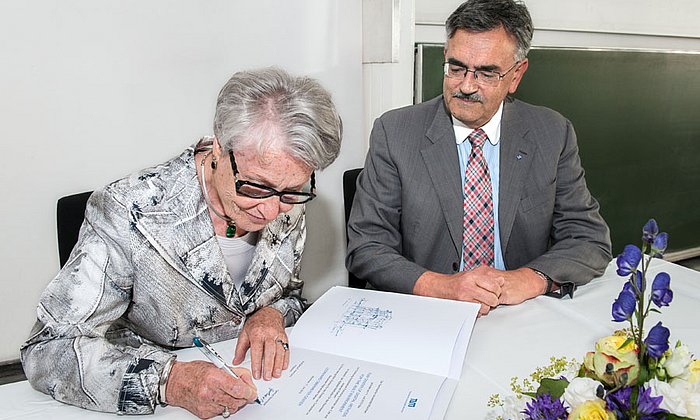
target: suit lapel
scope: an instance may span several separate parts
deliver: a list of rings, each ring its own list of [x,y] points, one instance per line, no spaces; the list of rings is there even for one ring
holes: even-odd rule
[[[304,205],[296,205],[291,211],[285,214],[281,214],[261,231],[252,261],[239,291],[240,302],[244,312],[248,313],[257,308],[256,299],[262,294],[271,292],[276,285],[283,289],[294,274],[293,270],[296,265],[295,259],[302,257],[293,250],[295,240],[288,240],[288,236],[296,229],[299,223],[303,223]],[[265,290],[260,290],[261,286]]]
[[[215,298],[220,302],[230,308],[238,308],[240,304],[235,292],[235,288],[231,279],[220,248],[217,241],[216,236],[212,235],[199,245],[186,252],[180,256],[186,267],[189,273],[188,277],[199,287]]]
[[[517,112],[517,104],[507,99],[504,105],[500,142],[501,143],[500,160],[499,220],[502,254],[505,254],[512,229],[516,212],[522,196],[526,175],[534,157],[535,145],[526,137],[529,130],[524,121]]]
[[[426,134],[430,144],[421,151],[422,156],[442,209],[443,214],[447,223],[447,227],[457,252],[461,252],[463,224],[463,204],[461,188],[459,160],[451,118],[448,114],[443,100],[438,100],[436,104],[434,119]]]
[[[154,179],[150,188],[144,189],[143,193],[134,199],[131,210],[131,217],[136,227],[150,243],[160,257],[187,279],[228,307],[240,311],[240,304],[235,296],[234,287],[213,231],[213,227],[204,202],[194,166],[193,157],[190,153],[171,162],[166,171],[160,167],[146,175]]]

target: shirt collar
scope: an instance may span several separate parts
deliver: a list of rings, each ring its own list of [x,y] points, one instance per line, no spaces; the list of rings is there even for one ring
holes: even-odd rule
[[[480,128],[486,133],[489,142],[493,145],[497,145],[500,139],[500,133],[503,108],[503,103],[502,101],[497,111],[491,119],[484,125]],[[456,118],[452,117],[453,127],[455,134],[455,138],[458,145],[463,143],[466,139],[474,130],[468,127]]]

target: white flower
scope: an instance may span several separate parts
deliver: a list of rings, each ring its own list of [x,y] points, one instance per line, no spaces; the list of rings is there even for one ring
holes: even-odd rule
[[[503,418],[507,420],[524,420],[526,416],[522,413],[526,407],[526,403],[529,402],[530,398],[526,396],[519,397],[512,395],[510,395],[504,398],[503,413]]]
[[[700,419],[700,393],[694,393],[689,395],[686,399],[686,403],[687,417],[694,419]]]
[[[684,401],[688,417],[696,419],[700,419],[700,383],[691,383],[686,380],[680,379],[673,379],[670,383],[671,387],[679,393]]]
[[[658,380],[657,378],[654,378],[645,384],[651,389],[651,396],[656,397],[661,396],[663,398],[659,407],[668,411],[673,414],[684,417],[687,416],[687,411],[685,402],[683,396],[679,390],[671,386],[669,383]]]
[[[564,377],[568,382],[570,382],[575,378],[577,378],[579,373],[580,367],[580,363],[573,363],[569,365],[567,369],[561,372],[558,376]]]
[[[578,377],[571,380],[571,381],[565,390],[563,396],[564,400],[572,409],[585,402],[597,399],[597,391],[599,387],[603,387],[601,383],[590,378],[582,377]]]
[[[688,380],[680,378],[676,378],[669,381],[671,386],[683,395],[688,394],[696,393],[700,393],[700,382],[696,383],[690,383]]]
[[[682,345],[673,349],[671,354],[662,365],[669,377],[681,377],[689,375],[688,367],[692,359],[689,349],[686,345]]]

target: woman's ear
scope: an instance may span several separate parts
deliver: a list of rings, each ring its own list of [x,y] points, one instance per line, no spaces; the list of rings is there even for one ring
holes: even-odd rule
[[[214,137],[212,145],[212,152],[213,156],[216,160],[220,160],[224,157],[222,155],[223,153],[223,149],[218,139],[219,138]]]

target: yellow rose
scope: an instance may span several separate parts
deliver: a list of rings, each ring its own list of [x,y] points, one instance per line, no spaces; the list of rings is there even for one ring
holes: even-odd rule
[[[692,360],[688,366],[688,370],[690,374],[687,380],[690,383],[695,383],[700,382],[700,360]]]
[[[623,383],[628,384],[635,384],[638,377],[639,371],[638,350],[634,342],[631,341],[623,347],[620,348],[628,338],[621,336],[607,336],[599,340],[596,344],[596,351],[587,353],[584,360],[584,366],[588,373],[593,375],[599,380],[613,386],[619,385]],[[626,374],[626,381],[623,376]]]
[[[579,405],[574,409],[572,411],[567,420],[615,420],[616,418],[615,414],[606,410],[604,401],[600,399],[591,400]]]

